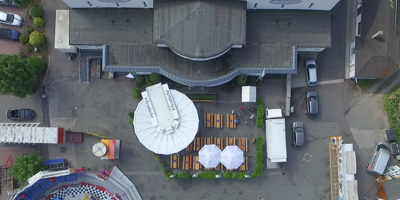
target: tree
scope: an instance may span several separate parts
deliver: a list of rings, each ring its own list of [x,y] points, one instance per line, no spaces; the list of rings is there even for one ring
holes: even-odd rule
[[[161,76],[160,75],[156,73],[151,73],[149,77],[152,83],[152,84],[156,84],[161,82]]]
[[[25,8],[33,1],[31,0],[12,0],[13,2],[17,4],[19,8]]]
[[[35,18],[38,17],[43,17],[44,13],[43,14],[43,10],[41,6],[40,7],[36,6],[34,7],[32,7],[29,12],[31,16]]]
[[[28,67],[29,67],[34,70],[35,73],[39,73],[43,71],[45,68],[45,63],[43,59],[39,57],[30,57],[27,59],[27,63]]]
[[[30,44],[35,47],[39,47],[45,44],[45,38],[42,33],[36,32],[38,31],[34,31],[30,34],[29,39],[29,44]]]
[[[29,40],[29,36],[25,34],[21,35],[20,34],[19,39],[20,43],[25,44],[27,44]]]
[[[23,98],[32,92],[37,83],[36,80],[36,75],[32,68],[28,68],[26,60],[19,56],[14,54],[10,55],[0,54],[0,92],[3,93],[8,94],[10,93],[18,97]]]
[[[35,17],[34,20],[34,24],[38,27],[43,27],[44,25],[44,20],[43,19],[39,17]]]
[[[31,153],[27,155],[21,155],[16,158],[14,162],[12,167],[10,169],[10,174],[17,180],[20,185],[23,185],[25,181],[40,171],[44,170],[42,163],[41,156],[37,153]]]
[[[249,76],[244,75],[240,75],[237,79],[236,82],[236,86],[240,87],[246,85],[248,77]]]

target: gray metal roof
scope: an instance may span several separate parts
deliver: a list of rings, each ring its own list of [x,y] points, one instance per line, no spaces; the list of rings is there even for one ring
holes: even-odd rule
[[[182,56],[194,60],[206,60],[212,57],[222,54],[228,50],[234,45],[246,45],[246,17],[247,3],[244,1],[204,1],[200,0],[192,1],[154,1],[154,29],[153,42],[156,44],[165,44],[173,51]]]
[[[383,184],[387,198],[389,200],[396,200],[400,199],[400,181],[399,179],[395,179],[387,182],[384,182]]]
[[[98,8],[94,9],[70,9],[70,45],[94,45],[115,44],[126,45],[131,44],[152,45],[153,13],[153,9],[101,9]]]
[[[399,37],[394,36],[395,32],[395,9],[391,8],[389,1],[362,0],[361,32],[361,36],[357,36],[355,42],[356,55],[355,58],[355,76],[358,77],[381,78],[385,78],[394,72],[399,69],[399,52],[400,42]],[[383,31],[383,36],[375,39],[371,37],[379,31]]]

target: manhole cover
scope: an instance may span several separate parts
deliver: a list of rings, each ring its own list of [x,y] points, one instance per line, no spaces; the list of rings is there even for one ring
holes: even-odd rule
[[[305,153],[304,157],[303,158],[304,161],[310,162],[312,156],[309,154]]]

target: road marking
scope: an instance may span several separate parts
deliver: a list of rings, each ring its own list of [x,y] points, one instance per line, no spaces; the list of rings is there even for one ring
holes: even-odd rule
[[[41,124],[39,123],[0,123],[0,126],[16,127],[37,127]]]
[[[344,81],[344,79],[337,79],[333,80],[321,81],[317,82],[317,85],[325,85],[330,84],[343,83]],[[305,87],[307,87],[307,83],[303,82],[299,83],[297,82],[299,81],[293,81],[292,79],[292,88]],[[296,82],[298,83],[294,83],[295,82]]]

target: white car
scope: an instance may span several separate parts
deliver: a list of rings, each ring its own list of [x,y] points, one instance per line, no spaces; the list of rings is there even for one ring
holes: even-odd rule
[[[305,64],[306,70],[306,81],[309,87],[310,86],[316,86],[317,84],[317,69],[316,62],[313,60],[307,60]]]
[[[23,20],[22,17],[16,14],[0,11],[0,23],[15,26],[21,26],[23,24]]]

